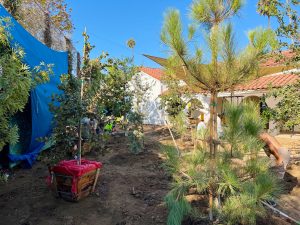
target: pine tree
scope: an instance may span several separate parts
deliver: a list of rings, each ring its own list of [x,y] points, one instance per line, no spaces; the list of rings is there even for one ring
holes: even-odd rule
[[[189,27],[189,36],[187,41],[184,37],[179,12],[175,10],[169,10],[165,17],[165,19],[161,34],[161,39],[167,46],[171,53],[168,62],[167,68],[180,79],[184,81],[190,89],[197,93],[205,92],[209,93],[210,97],[209,146],[209,154],[210,158],[208,163],[210,167],[208,171],[210,177],[215,177],[215,172],[218,140],[217,133],[217,96],[220,91],[231,90],[234,86],[243,82],[257,75],[258,63],[261,56],[274,46],[275,41],[270,39],[274,37],[274,33],[270,30],[255,30],[249,34],[250,44],[241,52],[237,54],[233,30],[231,24],[224,24],[228,19],[237,14],[242,6],[242,0],[195,0],[191,5],[190,9],[191,15],[196,25],[202,25],[207,31],[206,39],[209,52],[203,52],[200,48],[196,47],[194,53],[190,52],[188,44],[194,38],[196,31],[195,26]],[[212,211],[215,193],[214,180],[208,182],[210,197],[210,220],[213,220]],[[211,58],[209,63],[205,65],[201,63],[203,55]]]
[[[185,151],[184,155],[179,156],[176,149],[165,145],[164,149],[166,158],[165,168],[172,174],[174,179],[171,190],[165,198],[169,210],[168,221],[168,225],[180,224],[185,217],[191,214],[197,216],[199,213],[193,207],[189,200],[190,192],[200,195],[213,195],[215,199],[218,199],[213,206],[217,217],[220,223],[225,224],[255,224],[257,216],[264,216],[266,212],[264,209],[262,201],[270,200],[279,194],[281,189],[277,179],[268,171],[268,164],[264,159],[257,157],[262,145],[258,138],[263,126],[255,104],[246,103],[248,104],[234,105],[228,104],[225,108],[225,119],[227,122],[224,128],[223,149],[218,155],[214,161],[215,165],[213,175],[211,172],[210,158],[205,146],[200,146],[190,151]],[[247,160],[243,159],[246,154],[250,156]],[[233,157],[231,156],[232,146],[234,146]],[[234,126],[237,121],[239,126]],[[201,198],[204,202],[207,198]]]

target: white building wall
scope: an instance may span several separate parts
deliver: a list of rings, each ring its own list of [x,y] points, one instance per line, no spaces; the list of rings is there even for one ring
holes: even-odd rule
[[[160,101],[159,97],[161,94],[166,88],[162,84],[160,80],[154,78],[147,74],[143,72],[139,72],[136,76],[140,76],[141,80],[144,85],[150,85],[150,89],[149,89],[146,102],[145,101],[141,110],[144,115],[144,124],[159,125],[163,125],[164,123],[164,111],[160,109]]]

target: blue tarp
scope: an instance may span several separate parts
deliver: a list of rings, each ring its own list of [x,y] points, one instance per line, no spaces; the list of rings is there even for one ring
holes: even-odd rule
[[[31,138],[29,146],[22,146],[22,142],[17,145],[21,147],[19,154],[14,154],[10,151],[9,158],[13,163],[23,161],[25,162],[26,166],[31,167],[40,151],[44,148],[45,143],[40,142],[36,139],[50,135],[52,130],[52,115],[49,109],[49,104],[51,101],[52,94],[59,93],[58,87],[60,75],[68,73],[68,56],[67,52],[60,52],[52,50],[40,42],[29,33],[5,10],[0,3],[0,17],[10,17],[12,25],[9,29],[9,31],[12,37],[11,44],[13,45],[18,44],[25,52],[24,62],[32,68],[33,68],[43,62],[47,64],[53,64],[53,75],[50,76],[50,82],[38,86],[30,93],[31,103]]]

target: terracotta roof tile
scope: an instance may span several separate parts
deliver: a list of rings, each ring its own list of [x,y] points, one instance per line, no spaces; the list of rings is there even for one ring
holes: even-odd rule
[[[245,84],[239,85],[234,89],[234,91],[238,91],[259,90],[265,90],[271,87],[273,88],[277,88],[281,87],[295,83],[298,79],[300,79],[299,75],[295,74],[272,74],[274,75],[269,75],[257,78]],[[189,90],[186,85],[179,87],[179,92],[183,93]],[[164,95],[168,93],[168,89],[161,94],[162,95]],[[190,90],[190,94],[194,92]],[[201,93],[205,94],[204,92]]]
[[[161,80],[161,76],[162,77],[164,73],[163,69],[157,68],[144,67],[140,67],[140,71],[145,73],[158,80]]]
[[[286,61],[294,56],[296,54],[289,50],[285,50],[287,51],[283,51],[280,53],[282,56],[282,58],[280,59],[275,55],[270,55],[272,56],[268,58],[264,60],[263,59],[260,65],[262,67],[273,67],[283,65],[285,65]]]
[[[295,74],[272,74],[274,75],[269,75],[257,78],[247,83],[242,85],[238,85],[235,89],[235,91],[255,90],[258,90],[267,89],[270,87],[276,88],[295,83],[299,78],[299,76]]]

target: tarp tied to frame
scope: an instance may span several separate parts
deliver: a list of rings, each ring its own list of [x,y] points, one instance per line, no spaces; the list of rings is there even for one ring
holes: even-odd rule
[[[39,65],[42,62],[49,64],[53,64],[53,74],[50,78],[50,82],[38,86],[33,90],[31,92],[30,97],[29,114],[25,117],[23,116],[22,120],[26,122],[31,121],[31,126],[20,126],[20,130],[23,127],[27,127],[27,131],[21,130],[19,135],[26,134],[26,141],[24,137],[20,137],[20,143],[14,146],[10,146],[9,157],[11,163],[23,161],[27,167],[31,167],[40,151],[44,148],[45,143],[38,141],[37,139],[42,137],[49,136],[52,130],[52,115],[49,109],[49,104],[51,101],[51,96],[56,93],[59,93],[58,87],[60,75],[68,73],[68,56],[67,52],[58,52],[49,48],[35,38],[22,27],[5,9],[0,3],[0,18],[10,17],[12,26],[8,29],[12,37],[11,44],[13,45],[18,44],[25,52],[24,62],[32,68]]]

